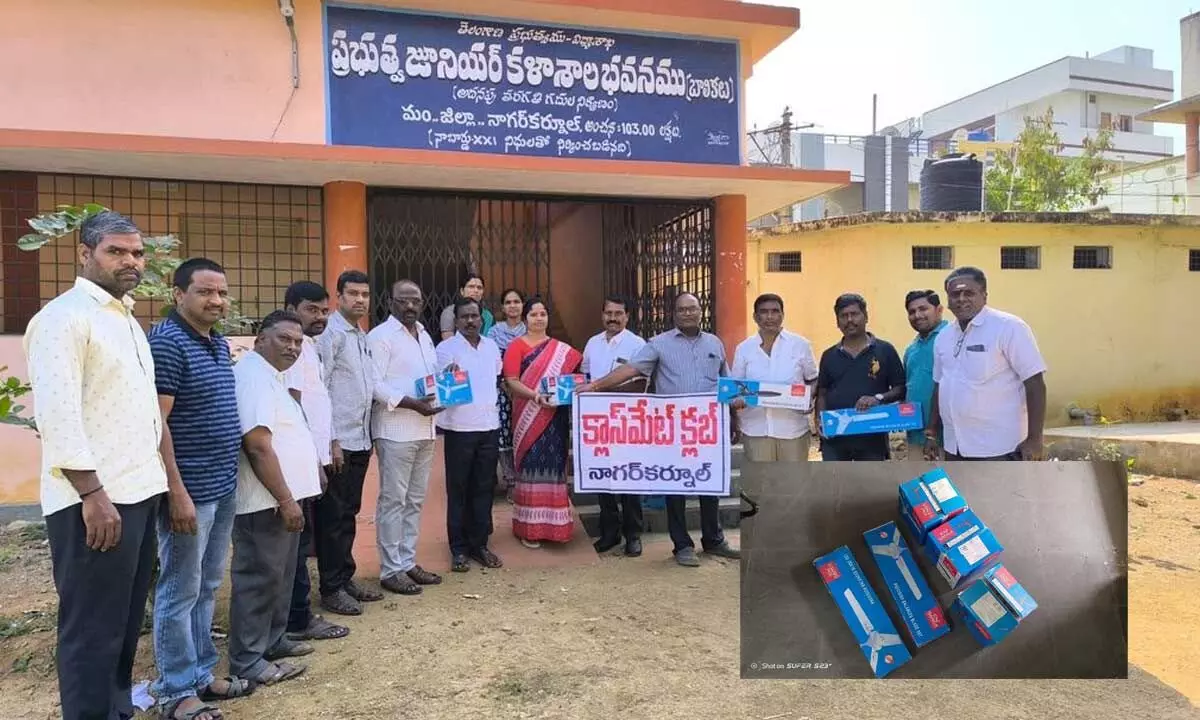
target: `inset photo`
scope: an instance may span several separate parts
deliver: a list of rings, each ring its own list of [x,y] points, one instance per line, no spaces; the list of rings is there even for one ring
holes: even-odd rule
[[[743,470],[742,490],[759,511],[742,522],[741,609],[741,675],[744,679],[889,678],[926,679],[1114,679],[1127,677],[1127,475],[1119,462],[954,462],[939,464],[909,462],[749,463]]]

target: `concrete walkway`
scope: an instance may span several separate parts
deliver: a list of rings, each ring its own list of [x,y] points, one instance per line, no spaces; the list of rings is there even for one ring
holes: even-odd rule
[[[1139,473],[1200,480],[1200,421],[1139,423],[1064,427],[1046,429],[1045,436],[1048,454],[1063,460],[1134,458],[1133,468]]]

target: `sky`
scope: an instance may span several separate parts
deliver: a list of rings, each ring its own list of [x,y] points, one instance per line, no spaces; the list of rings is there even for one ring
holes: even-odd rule
[[[794,123],[815,122],[814,133],[864,135],[871,132],[872,93],[878,93],[878,128],[883,128],[1068,55],[1094,55],[1125,44],[1154,50],[1154,67],[1173,70],[1177,100],[1180,86],[1180,19],[1200,9],[1200,0],[1008,0],[1002,3],[971,0],[755,0],[763,3],[801,8],[801,30],[760,62],[747,86],[747,129],[763,128],[778,119],[785,105],[790,105]],[[1156,133],[1175,137],[1175,153],[1183,153],[1182,127],[1159,124]]]

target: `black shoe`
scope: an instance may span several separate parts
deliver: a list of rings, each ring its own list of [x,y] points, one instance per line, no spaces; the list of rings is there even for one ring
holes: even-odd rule
[[[468,557],[464,554],[454,554],[452,557],[452,572],[462,573],[470,571],[470,565],[468,561]]]
[[[740,559],[741,555],[739,550],[732,547],[726,542],[722,542],[720,545],[710,548],[704,550],[705,554],[729,559]]]
[[[593,545],[598,554],[603,554],[608,552],[619,545],[621,540],[620,536],[613,537],[602,537],[594,542]]]
[[[642,541],[638,538],[632,538],[625,543],[624,555],[628,557],[639,557],[642,553]]]

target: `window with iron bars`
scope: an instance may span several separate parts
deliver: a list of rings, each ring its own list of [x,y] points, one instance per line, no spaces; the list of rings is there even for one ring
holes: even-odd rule
[[[5,305],[1,333],[21,333],[38,308],[73,285],[77,270],[75,238],[65,238],[34,252],[15,249],[15,239],[30,231],[25,220],[38,213],[55,210],[58,206],[98,203],[129,216],[146,236],[173,234],[180,242],[177,254],[182,258],[204,256],[225,267],[231,296],[238,300],[241,312],[255,321],[282,305],[284,291],[291,282],[305,279],[320,282],[323,275],[322,192],[320,188],[87,176],[11,173],[0,177],[0,238],[4,243],[5,276],[0,295]],[[164,309],[158,302],[140,301],[136,312],[146,325],[160,318]]]
[[[1112,248],[1105,246],[1075,246],[1073,256],[1073,269],[1112,269]]]
[[[1189,249],[1188,268],[1190,272],[1200,272],[1200,249]]]
[[[1032,270],[1040,268],[1040,247],[1034,246],[1008,246],[1000,248],[1000,257],[1001,269],[1027,269]]]
[[[768,253],[767,260],[767,272],[789,272],[798,273],[802,271],[802,253],[799,251],[790,251],[786,252],[776,252]]]
[[[953,248],[949,246],[912,246],[912,268],[916,270],[947,270],[953,268]]]

